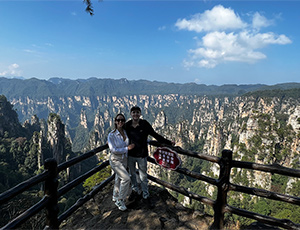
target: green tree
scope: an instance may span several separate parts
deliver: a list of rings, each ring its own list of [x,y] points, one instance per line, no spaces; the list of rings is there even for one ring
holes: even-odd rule
[[[84,181],[83,186],[85,190],[85,194],[86,193],[90,192],[95,185],[99,184],[104,180],[108,178],[111,174],[111,168],[110,166],[98,172]]]

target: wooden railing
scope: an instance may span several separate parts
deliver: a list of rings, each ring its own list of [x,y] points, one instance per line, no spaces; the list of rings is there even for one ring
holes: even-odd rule
[[[81,183],[94,174],[108,166],[110,162],[106,161],[70,182],[59,189],[58,189],[58,173],[78,163],[83,161],[108,148],[108,145],[104,145],[88,152],[63,163],[57,166],[57,163],[55,159],[46,159],[44,166],[46,170],[45,172],[29,179],[8,190],[0,195],[0,205],[4,204],[19,194],[44,181],[44,188],[45,196],[40,201],[4,226],[0,229],[15,229],[43,209],[46,208],[46,228],[53,229],[58,229],[61,223],[82,205],[93,197],[106,186],[109,182],[113,180],[114,175],[111,176],[98,185],[88,194],[81,198],[69,209],[58,217],[59,210],[58,207],[58,198],[60,197]]]
[[[293,177],[300,178],[300,170],[288,168],[277,165],[265,165],[248,162],[238,161],[232,160],[232,151],[223,149],[221,157],[212,156],[181,149],[180,147],[167,146],[180,154],[208,161],[213,163],[217,163],[220,167],[219,178],[215,179],[193,171],[180,167],[174,171],[185,175],[208,183],[217,187],[217,198],[216,200],[193,193],[184,188],[148,175],[149,179],[154,182],[191,198],[213,207],[214,213],[214,221],[210,229],[224,229],[224,215],[226,212],[253,219],[263,223],[288,229],[300,229],[300,224],[298,224],[286,219],[278,219],[245,210],[228,205],[227,200],[227,195],[229,191],[234,191],[248,194],[289,203],[296,205],[300,205],[300,197],[296,197],[269,191],[264,189],[252,188],[238,185],[230,183],[230,172],[233,167],[239,168],[256,170]],[[15,229],[43,209],[46,209],[46,228],[51,229],[58,229],[61,223],[85,203],[92,198],[108,184],[114,179],[114,174],[93,188],[91,192],[78,200],[75,204],[58,217],[58,198],[60,197],[91,176],[108,166],[108,161],[106,161],[62,187],[58,190],[58,173],[80,162],[93,156],[97,153],[107,149],[108,145],[104,145],[61,164],[57,166],[55,159],[47,159],[45,162],[45,172],[29,179],[0,195],[0,205],[4,204],[19,194],[37,184],[44,182],[45,195],[40,201],[23,213],[5,225],[0,229]],[[162,145],[154,141],[150,141],[149,144],[157,147]],[[154,158],[148,157],[149,162],[156,164]]]
[[[213,207],[214,211],[214,221],[211,227],[213,229],[224,229],[224,215],[226,212],[253,219],[263,223],[288,229],[300,229],[300,224],[294,223],[287,219],[278,219],[234,207],[227,204],[227,193],[230,191],[234,191],[280,201],[290,203],[296,205],[300,205],[300,197],[296,197],[256,188],[251,188],[230,183],[230,173],[232,167],[255,170],[283,175],[293,177],[300,178],[300,170],[288,168],[278,165],[266,165],[249,162],[238,161],[232,160],[232,151],[223,149],[221,158],[217,157],[198,153],[182,149],[178,147],[169,147],[179,153],[191,157],[193,157],[219,164],[220,168],[219,177],[218,179],[211,178],[195,172],[190,171],[185,168],[179,168],[175,171],[199,180],[204,181],[217,187],[217,199],[213,200],[209,198],[200,196],[191,192],[184,188],[176,186],[160,180],[149,175],[150,180],[154,181],[157,183],[191,198]],[[161,145],[157,142],[153,141],[149,143],[157,147]],[[155,160],[152,158],[147,159],[152,163],[156,164]]]

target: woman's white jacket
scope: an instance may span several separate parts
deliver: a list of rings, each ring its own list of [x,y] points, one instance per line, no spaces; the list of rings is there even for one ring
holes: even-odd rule
[[[128,152],[128,148],[129,140],[127,134],[125,130],[124,131],[126,137],[125,142],[123,138],[123,137],[119,131],[118,130],[114,130],[110,132],[108,136],[108,143],[111,154],[122,156],[122,158],[127,157]]]

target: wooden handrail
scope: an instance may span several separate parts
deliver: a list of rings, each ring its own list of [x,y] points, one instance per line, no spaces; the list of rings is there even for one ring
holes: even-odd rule
[[[216,202],[213,207],[214,209],[214,221],[211,227],[211,229],[223,229],[224,227],[224,220],[225,208],[227,204],[227,194],[229,190],[229,185],[230,175],[232,156],[232,151],[228,150],[223,150],[222,153],[222,157],[220,161],[220,168],[219,177],[217,185],[218,190],[217,193],[217,197]]]
[[[281,201],[296,205],[300,205],[300,197],[296,197],[269,191],[267,190],[242,186],[230,183],[230,172],[232,167],[262,171],[271,173],[300,178],[300,170],[287,168],[279,165],[266,165],[249,162],[245,162],[232,160],[232,150],[222,150],[222,157],[218,157],[185,150],[179,147],[169,146],[151,140],[148,144],[158,147],[165,146],[183,155],[200,159],[216,163],[220,166],[219,178],[215,179],[187,169],[180,167],[175,170],[176,172],[208,183],[217,187],[218,191],[217,198],[215,201],[209,198],[190,192],[186,188],[177,186],[149,175],[148,178],[152,181],[202,203],[212,206],[214,210],[214,222],[210,229],[224,229],[224,214],[226,212],[250,218],[264,223],[289,229],[300,229],[300,225],[296,224],[289,220],[282,219],[282,220],[230,206],[227,203],[227,192],[234,191]],[[16,228],[45,207],[47,211],[47,226],[51,229],[58,229],[60,224],[76,210],[93,197],[114,179],[114,174],[93,188],[91,192],[78,200],[74,205],[61,215],[57,217],[58,212],[57,199],[85,180],[89,177],[103,169],[109,165],[108,161],[104,162],[65,185],[58,190],[57,187],[57,177],[58,173],[80,162],[93,156],[97,153],[107,149],[109,145],[103,145],[88,152],[65,162],[57,166],[55,159],[47,159],[45,163],[46,171],[41,174],[31,178],[8,190],[0,195],[0,204],[5,203],[17,195],[37,184],[45,181],[45,196],[37,203],[0,229],[9,229]],[[148,161],[154,164],[157,164],[153,158],[148,157]]]
[[[102,151],[106,149],[108,149],[108,144],[106,144],[89,151],[79,156],[73,158],[65,162],[61,163],[58,167],[58,172],[60,172],[76,164],[93,156],[97,153]]]
[[[49,171],[46,171],[29,179],[4,192],[0,195],[0,205],[1,205],[19,194],[40,183],[46,180],[46,179],[49,175]],[[60,172],[80,162],[93,156],[97,153],[102,151],[108,148],[108,144],[105,144],[88,152],[77,157],[71,159],[59,165],[58,166],[58,172]]]
[[[208,183],[213,185],[217,185],[217,179],[212,178],[201,174],[199,173],[194,172],[187,169],[186,168],[178,167],[175,171],[177,172],[191,177]],[[152,163],[158,165],[154,158],[148,157],[147,160]]]
[[[182,194],[188,197],[196,200],[208,205],[213,206],[215,205],[215,201],[209,198],[190,192],[186,189],[184,187],[180,187],[167,182],[154,177],[150,175],[148,175],[148,178],[152,181],[157,183],[158,184],[163,185],[163,186],[168,188],[172,190]]]
[[[59,212],[58,201],[58,190],[57,192],[58,186],[58,173],[57,162],[55,159],[51,158],[52,159],[46,159],[45,164],[45,169],[49,171],[49,176],[45,181],[45,191],[44,189],[45,194],[49,199],[49,200],[46,205],[46,225],[48,229],[58,229],[59,227],[58,220],[57,222],[57,217]]]
[[[242,216],[256,220],[260,222],[265,223],[270,225],[282,227],[286,229],[298,230],[300,229],[300,225],[298,224],[296,224],[291,221],[287,219],[278,219],[273,217],[267,216],[252,212],[237,208],[230,206],[226,206],[225,211],[234,214],[241,216]]]
[[[282,194],[262,189],[254,188],[247,187],[234,184],[230,184],[229,187],[229,188],[231,191],[235,191],[258,196],[263,197],[274,200],[282,201],[288,203],[299,205],[300,205],[300,197],[298,197]]]
[[[41,200],[24,212],[17,217],[1,228],[1,230],[4,230],[15,229],[26,221],[46,207],[46,206],[49,201],[49,197],[44,196]]]
[[[115,175],[112,175],[107,179],[102,182],[98,185],[94,187],[90,193],[86,195],[82,198],[78,199],[78,201],[71,207],[68,210],[58,217],[58,223],[60,224],[73,213],[85,203],[95,196],[98,192],[102,190],[106,185],[113,180]]]
[[[92,169],[79,177],[78,177],[64,186],[59,189],[58,191],[58,195],[59,197],[63,195],[69,191],[73,188],[80,184],[85,180],[96,173],[103,169],[109,165],[109,161],[106,161]]]
[[[57,166],[56,160],[51,158],[45,160],[45,167],[46,171],[25,181],[6,191],[0,195],[0,205],[3,204],[12,199],[19,194],[40,183],[44,181],[45,183],[45,196],[37,203],[21,214],[17,217],[1,228],[1,230],[8,229],[14,229],[20,226],[20,225],[46,207],[46,220],[47,228],[54,229],[58,229],[60,223],[57,216],[58,212],[58,208],[57,201],[58,197],[73,188],[81,182],[83,182],[85,177],[88,178],[87,174],[90,176],[104,168],[109,165],[108,161],[104,162],[87,173],[74,180],[67,185],[62,187],[60,190],[57,190],[57,176],[60,171],[64,170],[73,165],[91,157],[95,155],[95,154],[108,148],[108,144],[106,144],[88,152],[77,157],[71,159]],[[108,183],[104,183],[105,186]]]
[[[289,229],[300,229],[300,225],[289,220],[283,219],[282,220],[237,208],[229,206],[227,203],[227,193],[231,190],[267,198],[270,199],[282,201],[296,205],[300,205],[300,198],[268,191],[266,190],[241,186],[230,183],[230,172],[232,167],[236,167],[261,171],[280,174],[287,176],[299,177],[300,173],[300,170],[287,168],[279,165],[265,165],[248,162],[236,161],[232,160],[232,151],[228,150],[222,150],[222,157],[217,159],[216,158],[204,157],[204,154],[188,151],[183,151],[179,148],[170,146],[167,146],[178,153],[189,156],[207,160],[219,164],[220,170],[219,179],[211,184],[217,185],[218,191],[217,199],[213,205],[214,209],[214,222],[210,229],[224,229],[224,213],[227,212],[243,216],[260,221],[264,223]],[[191,176],[192,173],[179,168],[175,171]],[[166,146],[150,140],[150,145],[161,147]],[[182,193],[182,187],[178,192],[192,198],[186,191]],[[155,164],[155,160],[148,157],[148,161]],[[212,182],[214,178],[209,178],[208,183]],[[174,187],[169,184],[167,187],[171,189]],[[198,179],[202,180],[198,174]],[[195,174],[191,177],[195,178]]]
[[[287,176],[295,177],[300,178],[300,170],[289,168],[276,164],[270,165],[256,164],[258,163],[249,162],[237,161],[233,160],[232,163],[232,167],[248,169],[257,170],[271,173],[275,173]]]
[[[162,144],[156,141],[149,141],[148,143],[153,146],[159,147],[163,147],[166,146],[171,149],[175,151],[180,154],[192,157],[209,161],[214,163],[218,163],[220,162],[220,158],[215,156],[203,154],[187,150],[185,150],[178,146],[171,146],[164,144]]]
[[[13,198],[18,195],[32,187],[46,180],[47,177],[48,179],[49,173],[50,172],[46,171],[41,174],[35,176],[25,181],[6,191],[1,194],[0,195],[0,205],[4,204],[5,203]]]

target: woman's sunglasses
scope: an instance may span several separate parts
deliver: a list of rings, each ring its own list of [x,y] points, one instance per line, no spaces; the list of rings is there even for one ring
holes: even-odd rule
[[[116,119],[117,122],[125,122],[125,119]]]

